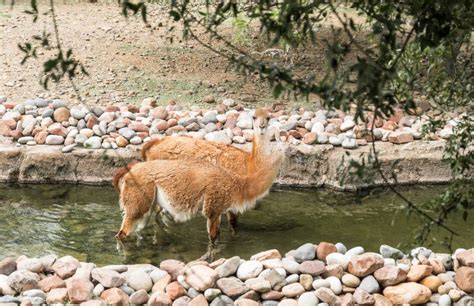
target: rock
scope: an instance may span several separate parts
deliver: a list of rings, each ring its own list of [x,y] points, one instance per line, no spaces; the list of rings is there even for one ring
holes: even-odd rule
[[[57,135],[48,135],[46,138],[45,143],[48,145],[59,145],[63,144],[64,140],[64,137]]]
[[[432,275],[431,275],[424,278],[419,283],[427,287],[433,292],[438,292],[438,289],[442,284],[441,280],[436,276]],[[473,279],[474,281],[474,278]]]
[[[357,148],[357,140],[354,138],[349,138],[345,137],[341,144],[343,148],[349,149],[353,149]]]
[[[352,120],[344,120],[344,121],[340,126],[341,131],[347,131],[351,129],[355,126],[355,122]]]
[[[85,113],[84,111],[79,108],[75,107],[73,107],[72,109],[71,107],[70,113],[73,118],[79,120],[84,118],[86,114]],[[95,115],[95,112],[94,113]]]
[[[252,290],[256,291],[257,292],[262,293],[270,291],[272,287],[269,281],[265,279],[258,277],[260,278],[252,278],[245,281],[245,285]]]
[[[326,278],[332,276],[337,277],[335,278],[341,279],[344,273],[344,270],[342,266],[338,264],[333,264],[335,265],[327,265],[326,267],[326,271],[321,275]]]
[[[452,128],[447,127],[442,129],[439,132],[439,136],[444,139],[449,139],[454,133]]]
[[[340,299],[334,294],[332,290],[328,288],[323,287],[318,289],[315,292],[315,294],[319,300],[330,305],[340,305]]]
[[[462,290],[468,293],[474,293],[474,268],[468,267],[460,267],[456,272],[455,281],[458,287]]]
[[[204,295],[208,301],[212,301],[214,299],[218,296],[222,294],[221,290],[212,288],[210,288],[205,290]]]
[[[361,282],[359,286],[359,288],[364,290],[368,292],[369,294],[376,293],[380,292],[380,288],[379,284],[375,278],[371,275],[367,275],[369,276],[364,277]]]
[[[219,266],[214,270],[218,273],[220,279],[221,278],[226,277],[234,274],[237,270],[240,264],[240,257],[236,256],[233,257],[228,259],[221,265]]]
[[[393,305],[387,298],[380,294],[375,294],[371,295],[374,297],[375,302],[375,306],[391,306]]]
[[[346,286],[351,288],[355,288],[359,286],[360,282],[361,282],[359,278],[351,274],[347,273],[348,274],[344,274],[342,278],[342,283]]]
[[[324,262],[317,260],[313,260],[311,261],[305,261],[301,263],[299,269],[300,269],[300,273],[309,274],[313,276],[316,276],[324,273],[326,270]]]
[[[391,303],[396,304],[422,304],[428,302],[431,296],[431,291],[426,287],[420,284],[412,282],[408,282],[394,286],[390,286],[384,289],[383,294]]]
[[[186,283],[187,283],[195,289],[199,291],[204,291],[209,288],[214,287],[215,283],[219,277],[219,274],[213,269],[207,266],[203,265],[194,265],[185,270],[184,274]]]
[[[8,275],[8,284],[10,287],[18,292],[21,292],[29,290],[38,288],[38,283],[40,279],[38,275],[30,271],[26,270],[18,270]]]
[[[258,277],[266,280],[269,281],[272,288],[279,286],[284,282],[286,273],[285,274],[281,274],[275,269],[266,269],[268,270],[264,270]]]
[[[65,282],[61,278],[56,275],[52,275],[47,277],[38,282],[38,287],[45,292],[49,292],[53,289],[60,288],[65,288],[66,286]]]
[[[207,306],[208,304],[208,303],[205,297],[201,294],[192,299],[188,306]]]
[[[325,242],[320,242],[317,248],[317,258],[320,260],[325,261],[327,256],[332,253],[336,253],[337,251],[337,249],[335,245],[331,243]]]
[[[257,306],[261,305],[257,302],[253,300],[244,298],[239,298],[238,301],[237,299],[233,305],[238,306]]]
[[[353,296],[355,301],[357,304],[358,305],[374,305],[375,303],[375,298],[368,293],[367,291],[360,287],[356,289]]]
[[[212,132],[205,135],[205,138],[206,140],[220,143],[228,145],[232,143],[232,142],[231,138],[227,135],[225,131],[214,131],[216,132]]]
[[[65,288],[55,288],[48,292],[48,293],[46,297],[46,302],[49,304],[65,304],[68,299],[68,290]]]
[[[100,283],[96,285],[93,290],[93,295],[97,297],[101,297],[100,296],[105,290],[104,286]]]
[[[289,258],[283,258],[282,261],[283,268],[289,273],[298,273],[300,272],[299,268],[300,266],[301,265],[294,260]]]
[[[283,287],[282,290],[283,295],[287,297],[295,297],[300,295],[306,291],[300,283],[292,283],[294,284],[290,284]]]
[[[254,277],[258,276],[263,269],[263,265],[261,262],[253,260],[243,262],[238,268],[237,271],[237,277],[242,280],[244,281],[250,278],[254,278]]]
[[[438,306],[451,306],[451,299],[448,294],[444,294],[440,296],[438,304],[440,305]]]
[[[414,138],[412,133],[404,131],[396,131],[391,133],[390,133],[388,137],[388,141],[395,144],[401,144],[410,142],[414,141]]]
[[[310,243],[306,243],[295,250],[292,254],[296,262],[300,263],[304,261],[308,261],[314,259],[316,255],[316,247],[315,245]]]
[[[2,304],[4,306],[11,306],[15,305],[20,304],[20,300],[17,298],[13,296],[9,295],[4,295],[6,296],[0,296],[0,304]]]
[[[303,137],[303,143],[310,145],[316,143],[317,139],[318,139],[318,135],[316,133],[310,132],[308,133],[306,133]]]
[[[235,277],[231,277],[227,278],[224,278],[218,279],[216,283],[218,288],[226,295],[232,297],[237,297],[243,294],[248,291],[249,291],[249,288],[239,279]]]
[[[129,302],[132,304],[140,305],[145,304],[148,302],[149,298],[149,296],[145,290],[141,289],[132,294],[129,299]]]
[[[93,284],[89,280],[80,278],[72,278],[68,280],[67,279],[66,284],[68,295],[70,302],[75,303],[80,303],[88,300],[92,298],[92,292],[94,288]]]
[[[108,305],[128,305],[129,301],[129,296],[119,288],[111,288],[106,290],[101,294],[100,298],[106,301]]]
[[[302,294],[301,294],[299,298],[298,299],[298,306],[317,306],[319,302],[319,301],[314,292],[306,292]]]
[[[456,254],[456,258],[459,262],[461,266],[465,266],[469,267],[474,268],[474,248],[470,248],[472,249],[462,251]]]
[[[154,292],[150,297],[148,301],[148,305],[151,306],[170,306],[172,305],[172,301],[171,300],[165,293],[161,292]]]
[[[342,290],[342,286],[341,281],[337,278],[333,276],[332,276],[325,279],[329,282],[330,286],[329,288],[337,295],[341,294]]]
[[[431,266],[427,265],[412,265],[410,269],[407,276],[407,281],[412,282],[417,282],[421,279],[431,274],[433,269]]]
[[[210,95],[203,97],[202,101],[205,103],[215,103],[215,99],[214,96]]]
[[[223,295],[221,295],[213,300],[210,305],[213,306],[230,306],[234,305],[234,303],[232,299],[227,296]]]
[[[344,254],[350,258],[357,255],[361,255],[365,252],[363,247],[357,246],[347,251],[347,252]]]
[[[384,287],[391,286],[398,284],[406,280],[407,278],[407,272],[404,270],[396,266],[385,266],[375,271],[374,276],[377,281]]]
[[[327,265],[336,265],[334,264],[340,265],[342,266],[344,270],[346,270],[350,260],[349,256],[344,255],[340,253],[331,253],[326,256],[326,261]]]
[[[403,258],[404,254],[400,250],[387,245],[381,245],[380,248],[380,253],[384,258],[388,258],[399,259]]]
[[[61,150],[63,153],[67,153],[72,152],[72,150],[78,145],[75,143],[72,144],[64,146]]]
[[[183,286],[178,283],[178,282],[175,281],[170,283],[166,286],[165,292],[168,297],[172,300],[175,300],[180,297],[185,295],[187,293],[186,292]]]
[[[359,277],[363,277],[373,273],[374,272],[384,266],[384,261],[382,256],[378,254],[368,252],[370,253],[363,253],[365,254],[353,256],[350,260],[348,267],[348,271],[352,274]]]
[[[170,260],[165,260],[160,263],[160,269],[165,271],[171,275],[172,280],[176,280],[177,276],[183,274],[184,274],[185,268],[185,264],[182,262],[177,260],[169,259]]]
[[[147,273],[143,270],[138,270],[126,274],[126,277],[125,277],[127,285],[135,290],[135,291],[144,290],[148,293],[152,288],[153,284],[152,279],[148,273]]]
[[[119,287],[125,283],[125,278],[117,272],[112,270],[101,268],[96,268],[92,270],[91,275],[93,279],[97,281],[101,284],[106,288],[117,287]]]
[[[279,251],[275,249],[271,249],[271,250],[264,251],[251,256],[250,260],[254,260],[261,261],[271,259],[281,259],[282,257]]]
[[[92,136],[85,141],[83,145],[85,148],[94,149],[99,149],[101,148],[102,140],[100,137],[96,136]]]
[[[53,117],[56,122],[61,122],[68,121],[69,117],[70,117],[70,113],[68,109],[64,107],[61,107],[54,110]]]
[[[252,129],[253,125],[253,119],[251,115],[249,113],[245,112],[241,112],[238,118],[236,126],[242,129]]]
[[[7,257],[0,261],[0,274],[8,276],[16,270],[17,265],[16,261],[12,258],[11,257]]]
[[[311,290],[313,281],[313,277],[311,275],[307,274],[301,274],[299,278],[299,282],[305,289],[306,290]]]

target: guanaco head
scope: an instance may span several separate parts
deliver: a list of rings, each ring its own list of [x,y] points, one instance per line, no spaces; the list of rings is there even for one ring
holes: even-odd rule
[[[268,109],[266,108],[260,108],[255,110],[254,118],[254,128],[255,132],[259,135],[264,135],[268,126],[268,122],[270,118],[270,113]]]

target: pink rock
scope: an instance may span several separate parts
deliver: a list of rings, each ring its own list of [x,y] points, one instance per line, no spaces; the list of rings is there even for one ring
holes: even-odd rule
[[[396,304],[422,304],[428,302],[431,296],[431,292],[429,288],[420,284],[412,282],[408,282],[406,283],[402,283],[395,286],[390,286],[384,289],[383,294],[391,303]]]
[[[158,106],[153,112],[153,116],[158,119],[166,120],[168,116],[168,111],[162,106]]]
[[[64,137],[67,135],[67,129],[59,123],[52,123],[47,129],[48,133],[54,135],[56,135]]]
[[[46,302],[49,304],[64,304],[68,299],[68,290],[65,288],[53,288],[47,295]]]
[[[222,278],[218,280],[217,281],[217,287],[226,295],[232,298],[238,297],[248,291],[249,291],[249,288],[239,279],[235,277],[230,277],[228,278]]]
[[[149,130],[149,128],[144,124],[140,122],[131,122],[133,123],[129,124],[129,128],[137,132],[148,132]]]
[[[326,270],[324,262],[323,262],[319,260],[314,260],[310,261],[305,261],[300,264],[299,268],[301,273],[305,274],[309,274],[313,276],[316,276],[324,273]]]
[[[94,287],[92,283],[86,279],[76,278],[72,278],[66,281],[66,285],[70,302],[75,303],[80,303],[88,300],[92,298],[92,292]]]
[[[460,252],[456,255],[457,260],[458,260],[461,265],[461,266],[465,266],[469,267],[474,268],[474,248],[471,248],[471,249]]]
[[[375,303],[375,299],[365,290],[360,288],[356,288],[356,289],[353,296],[354,296],[354,299],[358,306],[359,305],[374,305]]]
[[[56,275],[52,275],[45,278],[41,280],[38,284],[39,288],[45,292],[49,292],[53,289],[61,288],[65,288],[67,286],[66,285],[63,279],[62,279]]]
[[[165,260],[160,263],[160,269],[165,271],[168,272],[171,276],[172,280],[176,280],[177,276],[180,275],[184,274],[185,270],[185,264],[182,262],[177,260],[169,259]]]
[[[308,132],[310,133],[306,133],[303,138],[303,143],[310,145],[316,143],[317,138],[317,134],[313,132]]]
[[[53,114],[53,117],[56,122],[61,122],[68,121],[70,114],[69,110],[65,107],[61,107],[57,109],[56,109]]]
[[[406,280],[407,278],[407,271],[403,270],[396,266],[392,266],[388,265],[390,266],[385,266],[375,271],[374,276],[377,281],[384,287],[391,286],[398,284]]]
[[[172,302],[170,298],[165,294],[161,292],[156,292],[151,295],[149,300],[148,303],[149,306],[171,306],[172,304]]]
[[[167,285],[165,291],[166,295],[173,301],[180,297],[185,295],[187,293],[186,292],[182,285],[181,285],[176,281],[174,281]]]
[[[320,242],[317,248],[317,258],[323,261],[327,260],[326,259],[326,256],[332,253],[338,252],[337,251],[336,247],[334,244],[326,242]]]
[[[401,144],[410,142],[414,141],[414,138],[412,133],[404,131],[396,131],[391,133],[390,133],[388,137],[389,142],[397,144]]]
[[[261,261],[271,259],[281,259],[282,257],[279,251],[275,249],[271,249],[271,250],[264,251],[256,254],[251,257],[250,260],[254,260]]]
[[[295,283],[284,286],[282,289],[282,294],[287,297],[295,297],[300,295],[305,292],[305,290],[303,286],[299,283]]]
[[[105,300],[109,305],[124,305],[122,306],[128,305],[129,301],[129,298],[127,294],[122,290],[118,288],[111,288],[106,290],[100,295],[101,299]]]
[[[190,286],[199,291],[204,291],[209,288],[213,287],[219,276],[217,272],[213,269],[207,266],[203,265],[194,265],[187,269],[184,274],[185,276],[185,280]]]
[[[412,282],[417,282],[423,278],[430,275],[432,273],[433,269],[431,266],[427,265],[412,265],[410,269],[407,276],[407,281]]]
[[[464,291],[468,293],[474,293],[474,268],[468,267],[460,267],[456,272],[455,281],[459,288]]]
[[[60,258],[53,264],[52,268],[55,273],[60,277],[63,279],[65,279],[73,275],[80,266],[80,265],[79,261],[71,256],[65,256]]]
[[[38,144],[44,144],[46,140],[47,135],[48,137],[48,132],[44,131],[40,131],[42,132],[37,133],[34,137],[35,142]]]
[[[188,306],[206,306],[209,304],[204,296],[205,295],[200,294],[189,302]]]
[[[380,268],[384,266],[384,260],[382,256],[378,254],[369,252],[361,255],[353,256],[349,262],[348,271],[352,274],[358,277],[364,277],[374,272]]]

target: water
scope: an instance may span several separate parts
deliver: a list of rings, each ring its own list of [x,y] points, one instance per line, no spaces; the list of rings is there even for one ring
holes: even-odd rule
[[[148,230],[143,246],[137,248],[135,237],[130,238],[121,252],[117,251],[114,236],[120,226],[122,216],[117,203],[118,197],[113,188],[84,186],[34,185],[25,186],[11,185],[0,185],[0,258],[10,255],[40,256],[51,253],[59,255],[72,255],[84,261],[90,261],[99,264],[124,263],[157,263],[164,258],[174,258],[188,261],[196,259],[205,252],[208,243],[204,217],[197,217],[184,224],[173,224],[164,231],[160,231],[157,245],[152,244],[152,229]],[[325,190],[272,191],[255,210],[247,212],[239,218],[238,233],[232,236],[225,220],[222,225],[218,256],[227,257],[237,255],[246,258],[257,252],[272,248],[285,252],[306,242],[317,242],[321,241],[342,242],[349,247],[360,245],[371,251],[377,251],[381,244],[406,246],[412,242],[419,222],[414,218],[408,219],[400,209],[400,203],[390,192],[380,191],[362,195],[332,192]],[[465,223],[459,214],[448,224],[463,235],[454,239],[454,247],[474,247],[474,220],[471,216]],[[417,201],[433,199],[442,187],[437,186],[403,189],[404,194]],[[447,251],[439,244],[434,244],[433,249],[440,251]],[[440,231],[437,235],[441,238],[446,232]]]

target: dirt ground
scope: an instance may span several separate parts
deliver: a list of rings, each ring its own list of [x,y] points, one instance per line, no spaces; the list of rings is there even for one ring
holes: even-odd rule
[[[220,57],[194,41],[182,41],[179,29],[174,34],[174,42],[170,43],[166,8],[158,6],[149,6],[148,14],[149,26],[145,25],[139,17],[124,18],[116,4],[88,3],[63,4],[57,3],[56,7],[60,36],[66,49],[72,48],[75,55],[85,66],[90,75],[78,77],[76,81],[81,95],[90,103],[106,104],[122,102],[139,103],[144,97],[155,97],[161,105],[173,100],[183,105],[200,105],[204,96],[212,95],[218,101],[227,98],[233,98],[248,105],[267,105],[277,102],[289,103],[293,106],[302,105],[314,105],[317,99],[295,101],[291,99],[274,100],[268,86],[256,76],[243,76],[230,67],[226,59]],[[29,59],[24,66],[20,64],[24,54],[18,49],[18,44],[31,40],[32,35],[40,35],[44,30],[52,33],[52,24],[50,15],[41,14],[37,22],[33,24],[31,16],[23,12],[30,7],[26,4],[16,4],[12,7],[6,4],[0,4],[0,96],[6,96],[11,101],[19,102],[39,96],[50,98],[60,98],[70,101],[76,101],[73,89],[67,80],[51,85],[48,92],[39,83],[41,67],[48,54],[39,53],[39,59]],[[297,69],[299,74],[314,73],[320,76],[325,68],[324,38],[332,35],[329,29],[322,29],[321,34],[322,38],[318,44],[299,54],[298,64],[288,63]],[[247,48],[260,52],[267,48],[258,45],[258,32],[254,31],[243,38]],[[49,8],[46,4],[40,4],[39,9],[42,14]],[[228,32],[233,33],[231,23]],[[335,21],[328,20],[329,25]]]

